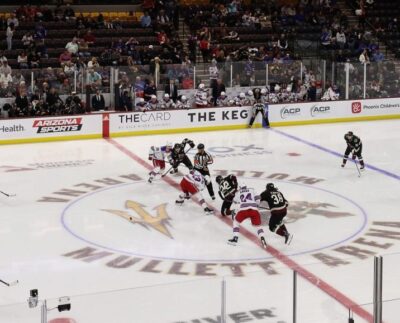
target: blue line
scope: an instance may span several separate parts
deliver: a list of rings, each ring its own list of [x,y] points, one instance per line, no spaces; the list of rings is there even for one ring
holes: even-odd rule
[[[343,157],[343,154],[337,153],[339,152],[334,151],[322,146],[303,139],[299,137],[292,135],[276,129],[271,128],[269,129],[279,134],[294,140],[305,144],[328,153],[341,158]],[[369,164],[365,163],[365,167],[380,173],[387,176],[395,179],[400,181],[400,175],[395,174],[385,170]],[[352,162],[354,160],[348,159]]]

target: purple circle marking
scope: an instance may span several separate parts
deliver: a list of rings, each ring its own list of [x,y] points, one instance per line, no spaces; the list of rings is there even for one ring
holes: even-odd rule
[[[141,183],[145,181],[138,181],[136,182],[119,184],[94,191],[86,194],[67,204],[63,210],[61,216],[61,221],[62,225],[66,231],[76,238],[84,242],[97,247],[117,253],[120,253],[132,256],[139,257],[163,260],[184,261],[213,262],[223,262],[225,263],[241,261],[257,261],[269,259],[273,259],[274,257],[247,258],[230,260],[220,259],[196,259],[164,257],[149,255],[135,253],[128,251],[114,248],[91,241],[74,232],[66,223],[65,220],[68,209],[78,202],[83,199],[101,192],[125,186]],[[316,187],[306,184],[280,180],[274,180],[275,182],[279,182],[311,188],[331,194],[345,200],[357,208],[358,208],[361,213],[363,218],[362,224],[355,232],[345,239],[339,241],[332,244],[313,249],[290,254],[284,254],[287,256],[297,256],[312,253],[339,245],[347,241],[352,239],[365,229],[368,217],[366,211],[357,203],[345,196],[325,189]],[[247,177],[240,177],[253,180],[258,180],[261,178]]]

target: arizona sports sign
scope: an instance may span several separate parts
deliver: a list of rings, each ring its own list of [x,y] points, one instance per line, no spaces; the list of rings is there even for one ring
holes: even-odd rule
[[[33,124],[33,128],[37,128],[37,133],[56,133],[65,132],[80,131],[83,125],[81,117],[72,117],[70,118],[54,119],[34,120]]]

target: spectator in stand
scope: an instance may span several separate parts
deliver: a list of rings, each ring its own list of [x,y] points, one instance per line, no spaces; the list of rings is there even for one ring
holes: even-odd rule
[[[90,69],[92,69],[100,67],[100,63],[99,65],[97,58],[96,57],[92,57],[90,61],[88,62],[87,67]]]
[[[12,41],[15,29],[13,23],[10,23],[7,28],[6,32],[7,48],[9,50],[13,49],[12,48]]]
[[[11,13],[10,17],[7,20],[7,26],[10,26],[12,23],[15,29],[18,28],[19,24],[19,22],[18,18],[17,18],[15,13]]]
[[[27,55],[25,51],[22,51],[18,56],[17,60],[20,69],[27,69],[28,67],[28,59]]]
[[[104,97],[101,93],[99,89],[96,89],[96,94],[94,95],[93,96],[91,101],[92,105],[92,109],[95,111],[104,111],[105,109],[105,101]]]
[[[161,31],[157,33],[157,39],[160,45],[164,45],[167,41],[168,40],[167,35],[162,29]]]
[[[341,29],[337,31],[336,36],[336,42],[338,46],[340,49],[344,49],[346,45],[346,37],[345,33],[343,29]]]
[[[104,16],[100,13],[97,18],[96,21],[96,27],[99,29],[101,29],[105,27],[105,21]]]
[[[374,49],[372,56],[372,60],[375,62],[382,62],[384,59],[384,55],[378,50],[380,49],[376,49],[375,51]]]
[[[72,56],[70,52],[69,52],[66,48],[62,54],[60,54],[59,60],[61,67],[64,67],[64,65],[72,61]]]
[[[73,55],[75,55],[77,54],[79,50],[79,46],[77,42],[77,38],[75,36],[71,41],[67,43],[65,47],[68,52]]]
[[[28,61],[30,68],[34,69],[35,68],[39,68],[40,66],[40,58],[36,53],[34,50],[33,51],[32,50],[28,56]]]
[[[360,54],[359,59],[360,63],[365,64],[369,64],[370,62],[368,53],[367,49],[364,49],[362,53]]]
[[[88,71],[90,72],[89,73],[88,78],[89,84],[92,88],[93,89],[97,88],[102,85],[102,78],[100,74],[92,69]]]
[[[1,72],[0,75],[0,79],[1,87],[4,89],[8,88],[12,83],[12,77],[10,73],[5,72]]]
[[[15,104],[20,111],[25,114],[25,113],[28,109],[29,105],[30,105],[29,100],[27,96],[26,91],[25,91],[21,93],[20,93],[16,98]]]
[[[145,11],[143,16],[141,17],[140,22],[141,27],[146,28],[152,27],[152,23],[151,18],[148,13],[149,12]]]
[[[210,48],[210,44],[207,38],[206,39],[205,37],[200,40],[199,47],[202,54],[204,64],[209,62]]]
[[[90,51],[89,50],[89,45],[84,39],[80,39],[78,42],[78,56],[83,57],[90,57],[91,55]]]
[[[24,47],[25,48],[27,49],[33,46],[34,42],[34,40],[32,34],[29,32],[27,32],[22,38],[22,43]]]
[[[45,39],[47,35],[47,31],[43,25],[42,23],[38,23],[35,28],[34,39],[35,39],[37,43],[44,42]]]
[[[169,17],[166,15],[165,10],[160,10],[157,16],[156,15],[157,29],[162,30],[166,30],[168,34],[171,30],[171,25]]]
[[[326,48],[332,47],[331,46],[332,36],[331,31],[326,28],[323,28],[322,34],[321,37],[321,44]]]
[[[96,38],[92,32],[90,28],[89,28],[83,37],[83,38],[88,44],[89,45],[94,45],[96,40]]]
[[[72,7],[71,7],[69,3],[68,2],[64,11],[64,20],[67,21],[76,20],[75,13]]]
[[[5,74],[10,74],[11,76],[12,71],[11,67],[8,64],[7,58],[6,60],[3,60],[3,62],[1,66],[0,67],[0,73]]]

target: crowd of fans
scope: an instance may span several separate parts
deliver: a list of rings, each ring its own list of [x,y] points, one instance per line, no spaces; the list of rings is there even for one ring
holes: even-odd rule
[[[54,7],[22,5],[6,20],[0,20],[0,27],[4,32],[7,51],[0,52],[0,97],[17,97],[13,107],[19,110],[8,109],[10,116],[50,115],[80,111],[89,111],[82,102],[73,108],[64,101],[59,108],[47,101],[47,94],[55,92],[75,98],[74,89],[92,94],[114,87],[116,109],[128,111],[147,108],[183,107],[202,106],[201,101],[209,105],[216,105],[222,90],[215,91],[214,86],[218,83],[226,83],[230,86],[253,87],[264,87],[267,92],[267,101],[272,103],[322,99],[333,100],[344,97],[343,77],[336,77],[336,84],[325,83],[325,89],[321,88],[321,71],[317,71],[318,78],[304,64],[300,70],[300,59],[294,44],[302,29],[317,33],[316,41],[322,50],[332,52],[339,74],[345,74],[341,63],[349,62],[350,86],[350,96],[361,97],[363,90],[363,66],[368,65],[367,97],[398,95],[399,91],[395,67],[392,62],[387,62],[365,21],[361,19],[357,27],[350,26],[347,17],[339,10],[335,0],[300,0],[297,5],[279,5],[274,1],[256,1],[250,7],[239,0],[224,0],[212,1],[211,5],[180,7],[176,0],[163,1],[147,0],[143,3],[143,14],[139,20],[140,27],[149,30],[155,37],[155,43],[144,45],[133,35],[127,39],[121,38],[114,40],[100,53],[93,53],[99,30],[108,29],[123,30],[126,24],[118,18],[106,18],[100,13],[94,17],[76,13],[70,5]],[[48,22],[69,22],[76,32],[67,42],[58,58],[59,68],[42,66],[42,58],[49,58],[46,26]],[[6,56],[14,47],[14,41],[21,23],[34,23],[34,29],[23,34],[20,39],[23,45],[17,56],[18,68],[11,69]],[[209,83],[210,94],[202,100],[195,96],[182,101],[177,90],[197,88],[198,82],[204,82]],[[372,23],[377,32],[400,30],[395,17],[382,23],[377,17]],[[167,93],[174,105],[153,102],[158,90],[168,88],[169,84],[173,85],[175,94]],[[183,17],[190,30],[188,40],[182,41],[179,36],[179,17]],[[120,67],[116,84],[110,84],[110,66]],[[206,76],[194,78],[194,66],[202,62],[206,64],[202,69]],[[29,69],[34,69],[35,86],[28,86],[31,76]],[[269,84],[265,87],[267,63]],[[23,94],[27,98],[28,107],[25,100],[17,99]],[[231,105],[235,98],[226,98]]]

